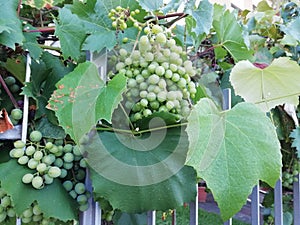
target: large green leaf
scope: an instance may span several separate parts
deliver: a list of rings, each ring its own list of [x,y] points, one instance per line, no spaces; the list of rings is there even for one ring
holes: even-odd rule
[[[150,11],[153,11],[158,10],[163,4],[163,0],[150,0],[152,1],[146,0],[140,0],[139,3],[144,10],[152,12]]]
[[[70,57],[77,59],[79,59],[82,50],[88,50],[94,52],[100,52],[103,48],[112,49],[117,43],[118,34],[116,36],[116,30],[111,26],[112,21],[108,16],[111,9],[120,6],[127,8],[128,6],[132,10],[140,7],[137,1],[133,0],[120,1],[116,0],[107,1],[103,0],[92,0],[85,3],[80,2],[82,1],[76,1],[71,5],[67,5],[59,11],[59,19],[56,25],[56,35],[58,35],[60,39],[62,47],[62,51],[65,58]],[[144,13],[140,14],[144,16]]]
[[[27,185],[22,182],[22,178],[24,174],[32,172],[31,170],[20,165],[15,160],[11,160],[7,162],[0,164],[0,179],[2,188],[10,195],[14,204],[17,214],[19,215],[26,209],[35,201],[37,201],[46,218],[47,217],[53,217],[65,221],[77,219],[77,208],[76,203],[69,195],[65,190],[59,180],[55,180],[53,184],[48,185],[44,188],[40,190],[34,189],[31,185]]]
[[[233,58],[236,62],[237,61],[245,59],[250,59],[252,56],[252,51],[248,49],[244,41],[242,28],[239,24],[235,15],[228,10],[224,11],[220,14],[220,7],[215,7],[213,26],[216,32],[219,44],[225,48]],[[196,21],[199,22],[201,21]]]
[[[236,64],[232,70],[230,77],[230,80],[235,90],[236,94],[242,96],[246,101],[254,103],[266,112],[278,105],[286,103],[290,103],[296,105],[298,104],[298,97],[300,94],[300,66],[295,62],[286,57],[282,57],[277,59],[276,59],[267,67],[263,69],[257,67],[248,61],[242,61]]]
[[[100,77],[96,65],[90,62],[85,62],[77,66],[74,71],[70,73],[57,83],[57,89],[50,98],[48,108],[54,110],[60,124],[71,137],[73,139],[78,142],[93,126],[95,126],[98,120],[104,119],[110,122],[113,110],[114,110],[122,99],[122,94],[126,86],[126,78],[122,75],[117,75],[106,85]]]
[[[164,129],[137,136],[130,134],[111,132],[95,132],[91,133],[87,144],[82,146],[82,150],[91,169],[91,178],[93,181],[93,189],[97,198],[103,197],[109,201],[113,207],[129,213],[139,213],[151,210],[165,210],[179,206],[186,202],[194,200],[196,193],[196,175],[193,168],[184,165],[188,148],[188,139],[183,127],[178,128]]]
[[[18,0],[12,0],[8,1],[1,1],[0,4],[0,16],[1,14],[0,21],[0,44],[6,45],[8,47],[15,49],[15,44],[22,44],[24,37],[23,38],[22,27],[21,22],[17,16],[16,10],[18,6]]]
[[[250,103],[239,103],[229,111],[224,112],[220,112],[211,100],[204,98],[197,103],[189,116],[187,130],[190,144],[187,161],[187,165],[193,166],[197,171],[198,175],[205,180],[220,208],[222,218],[226,220],[235,214],[245,203],[254,186],[261,180],[266,182],[273,187],[280,175],[281,167],[281,160],[280,145],[276,135],[275,128],[268,117],[254,105]]]
[[[194,20],[193,25],[192,27],[188,26],[187,27],[189,31],[195,33],[197,37],[203,33],[208,34],[211,28],[213,20],[213,5],[207,0],[202,0],[199,5],[195,9],[191,8],[185,9],[186,13],[190,14]]]
[[[298,42],[300,41],[300,17],[297,17],[296,19],[284,26],[282,24],[281,29],[281,30],[286,33],[286,35],[290,36],[292,38]]]

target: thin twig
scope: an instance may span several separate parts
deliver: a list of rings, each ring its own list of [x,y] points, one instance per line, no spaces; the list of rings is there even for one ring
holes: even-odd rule
[[[39,32],[43,33],[47,32],[51,33],[49,32],[54,33],[55,31],[55,27],[39,27],[41,28],[32,29],[34,30],[25,29],[22,31],[27,32]]]
[[[17,14],[19,17],[21,8],[22,2],[22,0],[19,0],[17,11]]]
[[[181,13],[170,13],[172,14],[162,15],[158,15],[157,18],[158,20],[174,17],[182,17],[182,18],[187,16],[189,14]]]
[[[1,74],[0,75],[0,82],[2,86],[8,95],[15,108],[19,108],[17,101],[16,101],[8,87],[5,82]]]

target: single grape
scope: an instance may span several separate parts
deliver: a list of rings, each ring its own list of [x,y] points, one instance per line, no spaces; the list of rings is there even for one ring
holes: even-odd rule
[[[39,162],[32,158],[31,160],[30,158],[27,164],[27,166],[31,169],[36,169],[36,168],[39,163]]]
[[[73,162],[74,158],[74,155],[72,153],[68,152],[64,154],[63,158],[64,162],[71,163],[69,162]]]
[[[42,211],[39,205],[35,204],[32,209],[34,215],[41,215],[42,213]]]
[[[36,170],[40,173],[44,173],[47,169],[47,165],[44,163],[39,163],[36,168]]]
[[[87,167],[87,162],[85,158],[83,158],[81,159],[79,165],[80,163],[80,167],[85,168]]]
[[[154,92],[150,92],[147,94],[147,98],[150,102],[156,100],[156,94]]]
[[[89,205],[88,201],[87,203],[79,206],[79,210],[82,212],[86,211],[87,209],[88,211]]]
[[[50,177],[48,174],[44,174],[43,176],[44,180],[44,183],[47,184],[52,184],[54,179],[52,178],[54,177]]]
[[[163,76],[165,73],[165,68],[162,66],[157,66],[155,70],[155,73],[159,76]]]
[[[71,144],[67,144],[63,147],[63,151],[67,153],[72,152],[73,148],[73,145]]]
[[[64,162],[63,159],[59,158],[56,158],[53,164],[58,167],[62,167]]]
[[[74,187],[75,192],[80,195],[81,194],[82,194],[86,191],[85,184],[81,182],[77,183]]]
[[[15,141],[13,145],[14,145],[15,148],[20,148],[20,149],[24,147],[25,147],[26,143],[22,142],[24,141],[18,140],[16,141]]]
[[[75,176],[78,181],[81,181],[85,179],[86,173],[84,169],[79,169],[75,172]]]
[[[23,225],[24,222],[24,224],[29,223],[33,220],[32,219],[31,217],[22,217],[21,220]]]
[[[29,218],[33,216],[33,211],[31,207],[29,208],[24,211],[23,210],[22,216],[25,218]]]
[[[33,154],[33,158],[37,161],[41,160],[43,157],[43,152],[41,151],[37,151]]]
[[[153,85],[158,83],[160,79],[158,75],[154,74],[153,73],[150,77],[149,75],[148,82],[148,83]]]
[[[0,205],[4,208],[6,208],[11,205],[11,201],[10,197],[6,195],[6,197],[5,195],[2,199],[1,197],[1,204]]]
[[[147,107],[148,103],[148,100],[146,99],[141,99],[140,102],[143,107]]]
[[[145,109],[143,112],[143,116],[146,117],[150,116],[152,113],[153,112],[149,109]]]
[[[40,142],[42,138],[42,133],[41,132],[36,130],[37,131],[32,131],[30,134],[29,139],[33,142]]]
[[[43,218],[43,215],[33,215],[32,217],[32,221],[36,222],[40,222]]]
[[[74,199],[78,198],[77,197],[77,194],[75,190],[70,190],[72,191],[69,191],[70,196]]]
[[[41,189],[43,186],[43,178],[40,176],[35,176],[32,180],[32,186],[37,189]]]
[[[53,178],[59,177],[61,174],[61,169],[59,167],[55,166],[51,166],[48,171],[48,175]]]
[[[156,24],[153,25],[151,30],[153,34],[158,34],[163,32],[163,28],[160,26]]]
[[[15,209],[11,208],[8,208],[6,212],[8,217],[12,218],[16,216],[16,214]]]
[[[58,177],[62,178],[65,178],[66,177],[68,173],[66,169],[62,168],[61,171],[61,175]]]
[[[157,100],[160,102],[164,102],[167,98],[167,92],[165,91],[163,91],[157,94]]]
[[[63,167],[64,169],[68,170],[72,169],[73,165],[74,165],[73,162],[64,162]]]
[[[5,212],[1,212],[0,215],[0,223],[2,223],[7,217],[7,213]]]
[[[15,158],[19,158],[24,155],[24,150],[19,148],[14,148],[13,151],[14,149],[13,153],[13,157]]]
[[[73,185],[72,181],[68,180],[67,180],[63,182],[63,186],[67,191],[71,191],[73,189]]]
[[[7,85],[10,86],[11,86],[16,83],[16,79],[15,78],[11,76],[7,76],[4,80]]]
[[[56,158],[55,155],[51,154],[47,155],[46,155],[42,158],[42,162],[48,165],[50,165],[55,162]]]
[[[23,114],[22,110],[21,110],[17,108],[15,110],[14,108],[11,112],[11,115],[12,119],[16,120],[20,120],[22,118]]]
[[[18,162],[20,165],[24,165],[28,163],[29,159],[29,157],[25,155],[21,156],[18,160]]]
[[[163,33],[158,33],[156,36],[156,37],[155,41],[160,44],[165,44],[167,41],[166,35]]]

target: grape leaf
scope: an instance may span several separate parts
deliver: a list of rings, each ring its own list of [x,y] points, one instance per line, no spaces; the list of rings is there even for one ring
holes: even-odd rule
[[[90,62],[85,62],[77,66],[74,71],[70,73],[57,83],[57,88],[50,98],[48,108],[54,110],[60,124],[71,137],[71,138],[77,142],[96,124],[99,119],[104,119],[110,122],[113,110],[114,110],[122,99],[122,94],[126,86],[126,78],[122,75],[116,75],[110,82],[109,80],[107,87],[100,77],[96,65]]]
[[[118,211],[116,211],[113,218],[113,221],[115,225],[147,225],[147,213],[135,214],[131,214],[125,213]]]
[[[258,68],[248,61],[242,61],[237,63],[233,68],[230,76],[230,80],[235,90],[236,94],[244,98],[246,101],[254,103],[264,111],[266,112],[278,105],[286,103],[290,103],[296,105],[298,104],[298,97],[300,94],[300,76],[298,75],[300,72],[300,66],[295,62],[286,57],[283,57],[276,59],[267,67],[263,69]]]
[[[34,8],[40,9],[45,7],[49,8],[60,3],[64,2],[64,0],[28,0],[24,1],[24,3]]]
[[[1,14],[0,23],[0,44],[6,45],[8,47],[15,49],[15,44],[22,44],[24,37],[23,35],[21,22],[17,16],[16,11],[16,10],[18,6],[18,0],[12,0],[8,1],[1,1],[0,4],[0,16]]]
[[[56,24],[56,35],[59,36],[61,43],[64,58],[71,57],[75,59],[79,59],[82,50],[88,50],[94,52],[99,52],[104,48],[112,49],[117,43],[116,29],[111,26],[112,21],[108,16],[111,9],[120,5],[125,8],[129,7],[131,11],[140,7],[135,0],[120,1],[114,0],[110,1],[100,0],[92,0],[94,1],[89,1],[85,4],[79,1],[74,1],[73,5],[67,5],[59,11],[59,18]],[[146,14],[142,11],[139,16],[142,17]]]
[[[292,22],[291,22],[284,26],[284,25],[281,26],[281,30],[288,36],[292,37],[293,39],[298,41],[299,43],[300,39],[300,17],[295,18],[297,19],[292,20]]]
[[[292,138],[293,138],[291,147],[295,147],[297,152],[297,157],[300,158],[300,127],[295,128],[290,134],[289,137]]]
[[[228,51],[235,61],[239,61],[245,59],[250,59],[252,56],[252,50],[248,49],[243,38],[242,29],[233,13],[228,10],[224,11],[220,14],[220,7],[215,7],[213,26],[216,32],[219,44],[220,44]]]
[[[185,12],[191,15],[194,21],[192,27],[188,26],[187,27],[189,31],[195,33],[197,37],[198,36],[204,33],[207,34],[209,33],[212,25],[213,19],[213,5],[207,0],[202,0],[199,5],[196,9],[190,8],[186,8]]]
[[[188,142],[187,135],[182,126],[181,128],[163,129],[149,133],[145,133],[137,136],[131,134],[127,134],[114,132],[93,132],[89,134],[89,139],[85,144],[81,146],[91,171],[91,178],[93,181],[93,188],[96,199],[101,197],[107,199],[113,207],[127,213],[139,213],[151,210],[165,210],[179,206],[186,202],[194,200],[196,193],[196,177],[195,170],[191,167],[185,166],[184,164],[188,147]]]
[[[139,3],[141,7],[145,10],[149,12],[154,11],[160,9],[160,8],[163,4],[163,0],[150,0],[152,1],[146,0],[140,0]]]
[[[0,179],[2,188],[10,195],[14,204],[17,214],[19,215],[35,201],[37,201],[46,218],[47,217],[53,217],[63,221],[77,219],[77,207],[76,203],[65,190],[60,181],[54,179],[54,183],[40,190],[34,189],[31,185],[27,185],[22,182],[22,178],[24,174],[33,172],[31,170],[20,165],[14,160],[9,160],[8,162],[0,164]]]
[[[25,40],[23,44],[24,45],[24,49],[28,49],[26,50],[29,51],[30,55],[34,60],[38,60],[41,56],[43,52],[43,50],[39,45],[37,41],[37,39],[40,35],[40,33],[38,32],[24,32],[24,33]],[[32,30],[37,29],[29,25],[26,25],[25,29],[28,30]]]
[[[198,175],[205,180],[220,208],[222,217],[225,221],[238,212],[245,203],[254,186],[261,180],[266,182],[273,187],[280,176],[281,166],[281,161],[280,144],[277,138],[275,128],[268,117],[254,105],[250,103],[239,103],[229,111],[221,112],[209,98],[202,98],[195,106],[188,119],[188,125],[186,130],[188,134],[190,143],[187,161],[187,165],[193,166],[197,171]]]

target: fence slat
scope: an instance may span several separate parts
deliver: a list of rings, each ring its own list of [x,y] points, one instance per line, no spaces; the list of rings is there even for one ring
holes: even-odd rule
[[[296,177],[298,180],[294,182],[293,187],[293,198],[294,214],[294,224],[300,224],[300,184],[300,176],[299,173]]]
[[[224,225],[232,225],[232,219],[227,220],[225,223],[224,221]]]
[[[275,225],[283,225],[283,213],[282,196],[282,183],[280,178],[276,183],[274,193],[274,199],[275,199],[274,203],[275,221]]]
[[[148,211],[147,216],[147,225],[155,225],[156,223],[156,211]]]
[[[260,225],[260,206],[259,189],[259,185],[258,185],[254,187],[251,196],[251,225]]]

